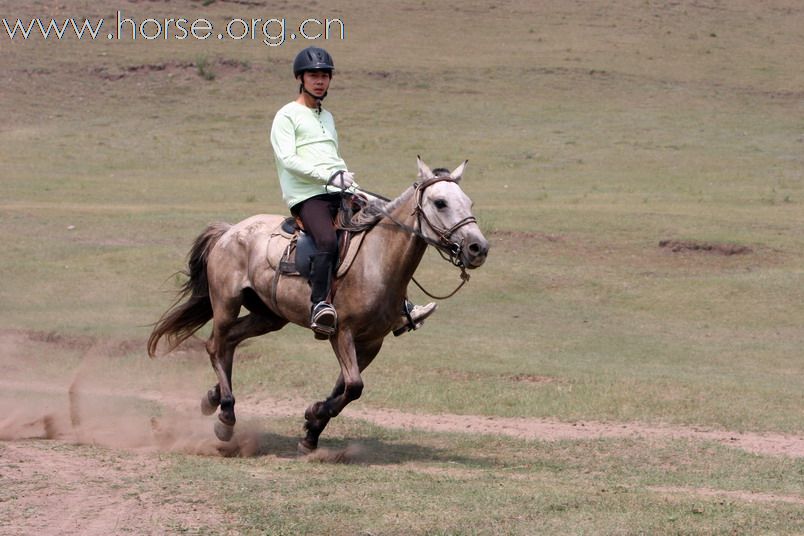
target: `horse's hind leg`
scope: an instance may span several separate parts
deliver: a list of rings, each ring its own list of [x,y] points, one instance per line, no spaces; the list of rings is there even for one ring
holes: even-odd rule
[[[231,438],[235,422],[234,405],[234,399],[231,386],[231,378],[234,350],[232,346],[227,343],[227,337],[237,319],[236,316],[240,306],[238,302],[236,306],[226,307],[215,307],[214,323],[211,336],[205,345],[213,369],[217,376],[218,384],[206,395],[210,405],[220,406],[219,420],[222,426],[216,424],[215,431],[220,440],[226,441]]]
[[[236,420],[234,409],[235,401],[232,390],[232,371],[235,348],[243,340],[279,329],[288,322],[274,315],[264,315],[252,313],[231,322],[221,322],[213,328],[213,334],[208,343],[207,348],[213,368],[218,376],[218,384],[210,390],[202,401],[202,411],[207,410],[206,405],[212,406],[212,413],[216,402],[220,405],[220,410],[215,428],[216,436],[223,441],[228,441],[232,437]]]

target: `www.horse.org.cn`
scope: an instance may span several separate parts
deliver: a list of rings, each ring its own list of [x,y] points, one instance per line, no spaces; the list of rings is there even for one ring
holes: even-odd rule
[[[147,41],[162,40],[204,40],[211,39],[254,40],[261,39],[266,46],[281,46],[287,39],[319,40],[345,40],[346,31],[343,19],[328,19],[308,18],[291,27],[285,18],[253,18],[249,19],[235,18],[228,20],[223,31],[216,32],[214,23],[206,18],[189,19],[181,17],[173,17],[160,19],[148,18],[138,21],[125,16],[118,9],[115,23],[109,32],[104,32],[105,19],[81,19],[67,18],[62,20],[33,18],[29,20],[3,18],[2,23],[10,40],[25,40],[37,38],[61,40],[66,37],[75,37],[88,40],[105,39],[112,41],[143,39]]]

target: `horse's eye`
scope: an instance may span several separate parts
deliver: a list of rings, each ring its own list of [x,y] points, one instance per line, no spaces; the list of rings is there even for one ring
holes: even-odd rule
[[[440,210],[441,210],[447,207],[447,202],[443,199],[436,199],[434,202],[435,207]]]

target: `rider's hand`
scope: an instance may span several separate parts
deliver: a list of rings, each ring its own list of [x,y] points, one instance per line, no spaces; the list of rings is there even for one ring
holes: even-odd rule
[[[345,170],[341,170],[334,173],[330,178],[327,183],[341,189],[346,189],[354,185],[355,185],[354,177],[353,173]]]

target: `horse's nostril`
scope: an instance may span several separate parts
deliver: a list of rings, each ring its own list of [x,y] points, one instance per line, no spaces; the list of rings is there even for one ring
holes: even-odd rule
[[[471,254],[475,256],[482,256],[487,253],[488,247],[484,243],[480,242],[474,242],[469,244],[468,248]]]

